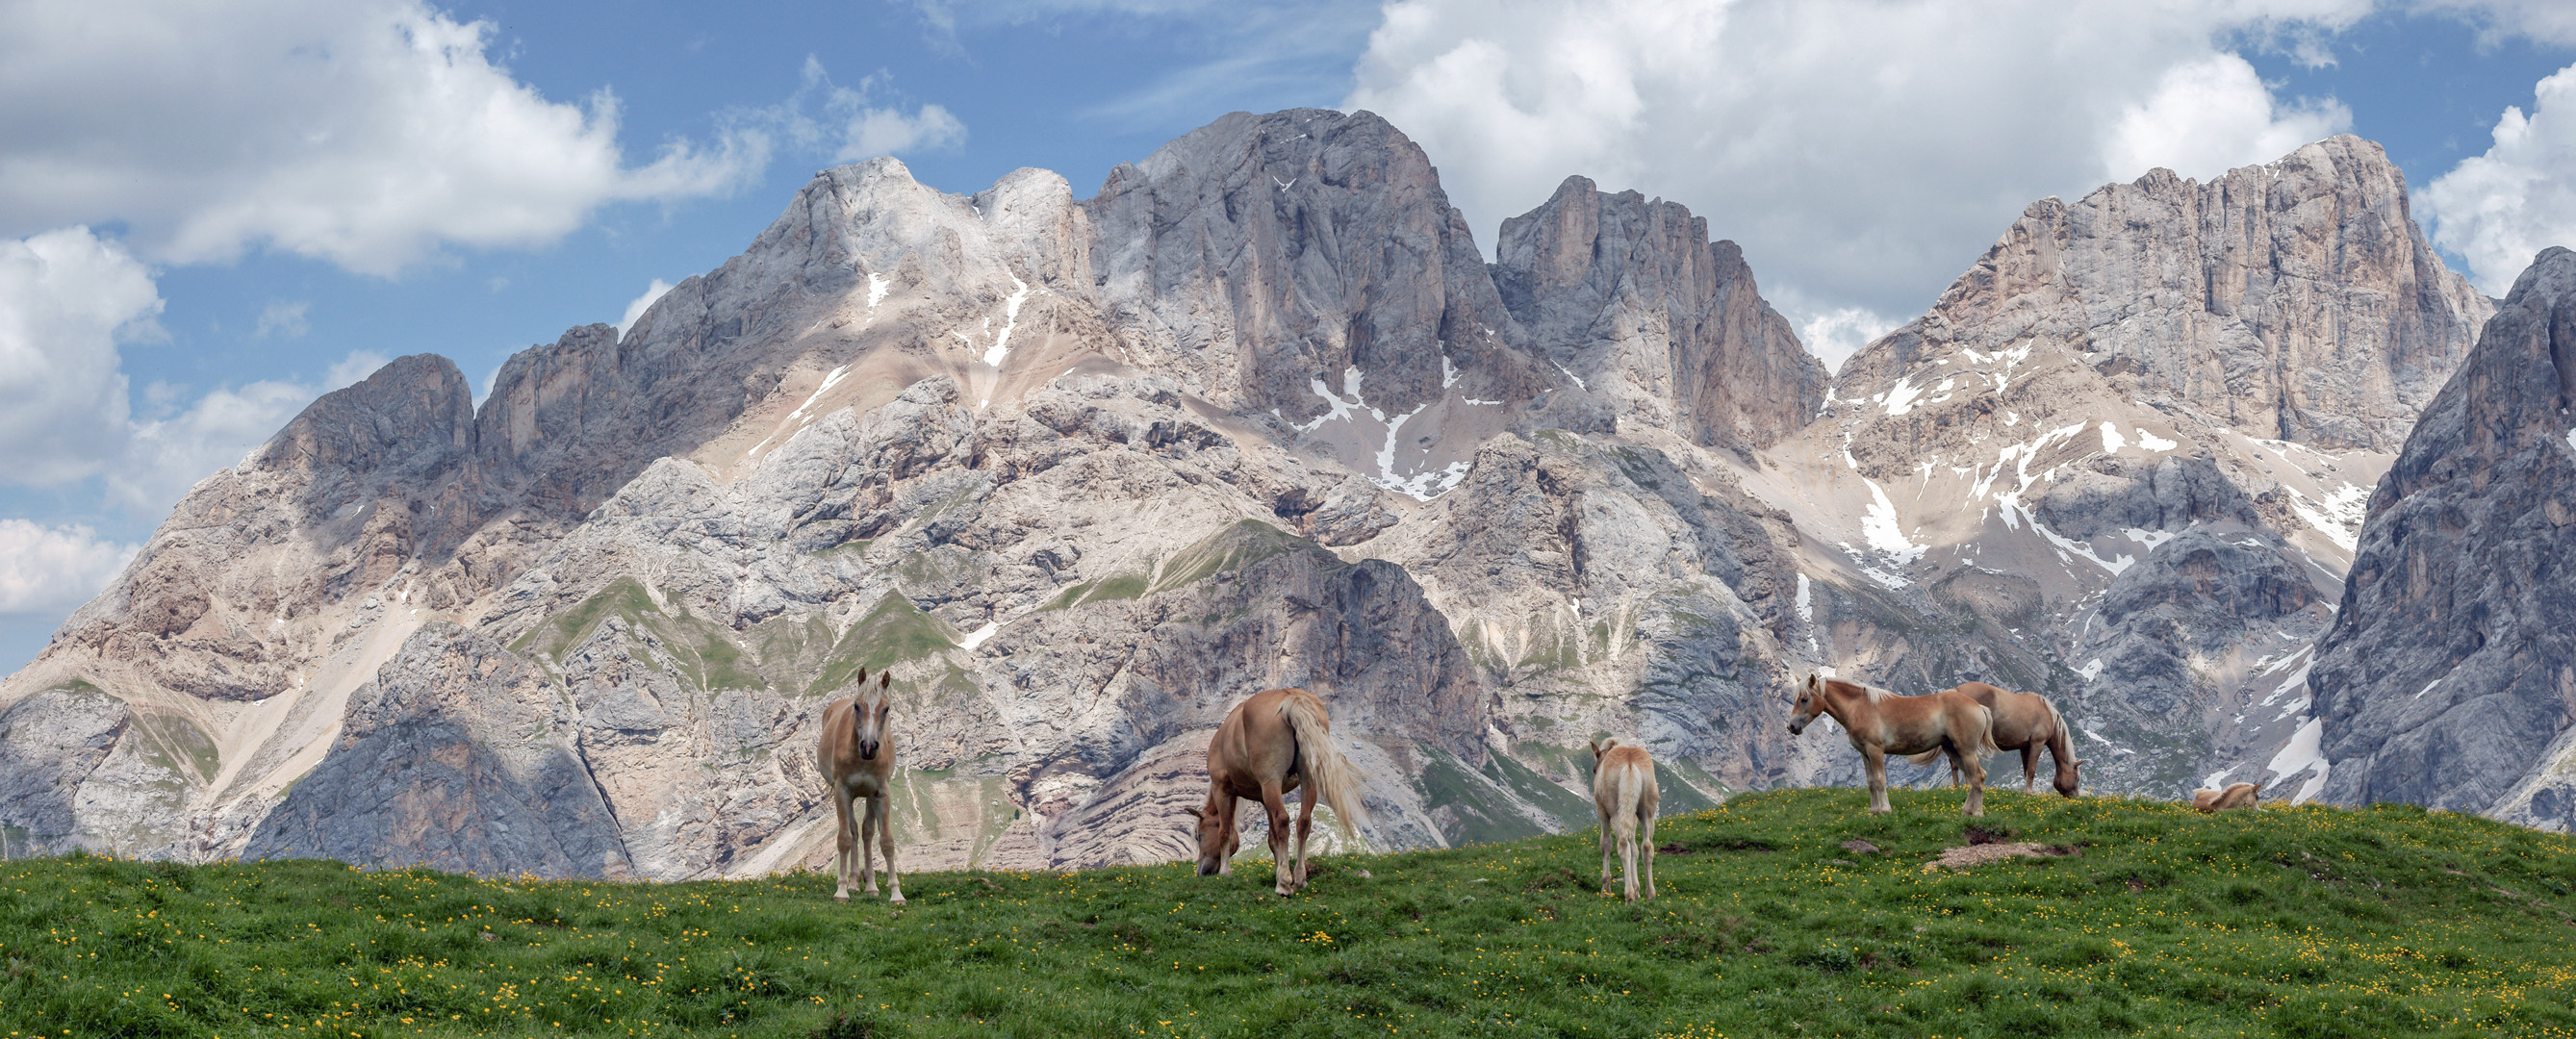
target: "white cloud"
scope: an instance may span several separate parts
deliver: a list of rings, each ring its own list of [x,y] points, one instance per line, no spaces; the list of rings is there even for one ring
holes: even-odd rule
[[[2110,180],[2131,180],[2160,165],[2186,177],[2207,180],[2249,161],[2267,161],[2350,127],[2350,109],[2332,100],[2293,107],[2278,106],[2248,61],[2235,54],[2219,54],[2166,70],[2154,93],[2142,102],[2125,105],[2103,148],[2103,175]]]
[[[321,389],[325,392],[345,387],[361,381],[388,363],[390,359],[379,353],[361,350],[353,351],[326,371]]]
[[[1798,306],[1793,298],[1772,301],[1796,323],[1800,341],[1831,370],[1838,369],[1842,362],[1874,340],[1899,326],[1902,319],[1891,319],[1861,307],[1814,309]]]
[[[651,280],[645,291],[629,303],[615,327],[622,337],[655,301],[670,290],[673,286],[658,278]]]
[[[281,428],[320,394],[314,386],[266,380],[208,391],[193,406],[171,418],[134,423],[123,439],[122,459],[104,470],[109,502],[146,514],[165,511],[199,481],[237,462]]]
[[[837,164],[886,155],[952,149],[965,143],[966,126],[942,106],[922,103],[907,114],[898,104],[878,104],[879,95],[890,91],[890,76],[882,71],[862,78],[856,88],[836,86],[819,60],[809,55],[803,68],[801,88],[787,102],[743,117],[746,126],[776,126],[798,147],[828,152]],[[808,103],[819,104],[821,116],[806,114]]]
[[[256,320],[253,338],[266,338],[275,333],[286,338],[298,338],[308,333],[310,327],[307,319],[310,303],[301,301],[293,302],[276,301],[268,304]]]
[[[1955,0],[1747,0],[1691,2],[1532,0],[1403,0],[1387,4],[1344,107],[1375,110],[1422,143],[1483,242],[1502,218],[1538,205],[1568,173],[1673,199],[1708,217],[1713,234],[1738,240],[1765,287],[1806,296],[1805,322],[1852,308],[1883,315],[1919,313],[2036,197],[2074,196],[2159,163],[2204,176],[2235,164],[2267,161],[2340,125],[2342,110],[2329,102],[2284,108],[2221,39],[2293,39],[2347,25],[2369,12],[2369,0],[2176,0],[2164,3]]]
[[[2501,297],[2541,250],[2554,245],[2576,245],[2576,64],[2538,81],[2534,109],[2527,117],[2520,107],[2508,107],[2493,129],[2493,145],[2482,155],[2469,158],[2422,189],[2421,203],[2430,218],[2436,243],[2461,255],[2468,263],[2472,279],[2484,292]]]
[[[86,525],[47,526],[20,519],[0,519],[0,615],[60,613],[76,607],[94,597],[132,558],[139,546],[102,539]]]
[[[149,270],[114,243],[100,240],[87,227],[71,227],[16,240],[0,239],[0,456],[10,460],[0,468],[0,481],[35,486],[54,485],[91,475],[121,443],[130,412],[118,342],[149,326],[163,305]]]
[[[768,158],[768,141],[757,132],[729,132],[714,149],[673,141],[649,164],[629,166],[617,143],[618,105],[604,90],[578,105],[548,100],[491,60],[488,22],[460,23],[417,0],[261,0],[255,3],[170,5],[131,0],[32,0],[0,6],[0,235],[84,222],[123,221],[140,253],[167,262],[223,261],[261,245],[332,261],[355,271],[386,275],[432,255],[443,245],[521,247],[549,243],[581,224],[597,206],[614,200],[668,200],[723,192],[757,175]]]

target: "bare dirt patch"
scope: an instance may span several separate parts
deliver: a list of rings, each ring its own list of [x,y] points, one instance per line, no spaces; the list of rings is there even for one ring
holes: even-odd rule
[[[2077,854],[2076,848],[2046,845],[2035,842],[2017,842],[2013,843],[1983,843],[1946,848],[1937,859],[1926,864],[1926,868],[1968,869],[1981,864],[2012,858],[2051,858]]]

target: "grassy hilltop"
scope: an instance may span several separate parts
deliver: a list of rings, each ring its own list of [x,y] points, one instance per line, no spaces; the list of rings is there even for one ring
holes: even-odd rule
[[[1745,794],[1723,807],[1663,821],[1660,900],[1633,906],[1599,896],[1589,833],[1438,852],[1329,859],[1308,894],[1277,899],[1260,865],[1217,880],[1176,864],[1067,874],[939,873],[907,876],[910,907],[831,903],[825,877],[677,884],[486,881],[421,871],[363,872],[323,861],[186,867],[85,857],[0,863],[0,1032],[12,1037],[504,1035],[932,1036],[1541,1035],[1553,1036],[2576,1035],[2576,846],[2566,837],[2410,807],[2269,809],[2205,817],[2167,803],[1992,794],[1985,828],[2078,853],[1989,863],[1963,874],[1924,866],[1965,832],[1954,792],[1895,792],[1895,814],[1871,819],[1854,789]],[[1843,850],[1854,837],[1877,843],[1878,855]]]

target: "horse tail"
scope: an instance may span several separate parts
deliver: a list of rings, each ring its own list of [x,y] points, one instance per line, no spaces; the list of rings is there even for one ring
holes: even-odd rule
[[[1916,765],[1931,765],[1940,760],[1945,752],[1941,747],[1936,746],[1932,749],[1921,753],[1909,756],[1906,760],[1910,763]]]
[[[1981,739],[1982,745],[1980,753],[1986,755],[2000,753],[2002,749],[1994,737],[1994,711],[1978,704],[1978,709],[1985,723]]]
[[[1329,724],[1319,701],[1307,695],[1288,698],[1280,709],[1283,719],[1288,723],[1296,739],[1307,795],[1333,810],[1335,826],[1344,838],[1358,845],[1357,827],[1365,822],[1356,775],[1347,760],[1333,747],[1329,735]]]

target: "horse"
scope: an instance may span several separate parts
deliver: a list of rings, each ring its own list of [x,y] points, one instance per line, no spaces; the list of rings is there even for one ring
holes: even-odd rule
[[[2070,730],[2062,715],[2044,695],[2006,691],[1986,683],[1970,681],[1953,688],[1993,711],[1992,734],[1994,744],[2006,751],[2020,751],[2024,771],[2026,793],[2034,792],[2037,760],[2042,746],[2048,749],[2055,764],[2053,787],[2063,797],[2076,797],[2080,787],[2078,768],[2088,760],[2073,758]],[[1941,756],[1938,749],[1910,757],[1913,764],[1929,765]],[[1960,778],[1954,766],[1951,782],[1956,786]]]
[[[1992,734],[1993,711],[1954,689],[1923,696],[1906,696],[1878,688],[1812,674],[1800,685],[1787,730],[1795,737],[1818,715],[1829,713],[1847,730],[1851,744],[1864,756],[1873,815],[1891,811],[1886,790],[1886,754],[1912,755],[1929,751],[1943,752],[1968,776],[1970,789],[1962,811],[1969,816],[1983,816],[1984,754],[1997,751]]]
[[[1653,875],[1654,835],[1659,794],[1652,758],[1644,748],[1615,736],[1590,745],[1596,758],[1593,786],[1596,811],[1600,820],[1602,895],[1611,891],[1611,863],[1614,845],[1622,862],[1625,900],[1632,903],[1640,900],[1639,845],[1643,842],[1643,899],[1656,897]]]
[[[2195,790],[2192,800],[2192,807],[2207,814],[2223,810],[2255,807],[2258,802],[2258,787],[2255,783],[2241,782],[2227,786],[2222,790]]]
[[[906,904],[896,869],[889,803],[897,756],[890,725],[890,674],[880,673],[872,688],[862,667],[854,684],[856,695],[825,705],[816,763],[830,788],[837,812],[836,901],[847,903],[851,894],[853,849],[856,845],[860,883],[869,896],[877,894],[873,849],[869,843],[871,828],[885,856],[888,902],[896,907]],[[865,820],[854,822],[855,798],[865,798]]]
[[[1355,775],[1347,760],[1331,746],[1327,710],[1313,693],[1297,687],[1259,691],[1231,709],[1212,739],[1205,757],[1210,781],[1205,803],[1195,814],[1199,875],[1225,875],[1241,843],[1236,814],[1239,799],[1258,799],[1266,810],[1277,894],[1288,897],[1307,884],[1306,848],[1314,808],[1319,801],[1333,808],[1335,824],[1346,841],[1357,842],[1355,827],[1364,820]],[[1295,831],[1294,870],[1288,848],[1289,830],[1284,794],[1304,788]]]

